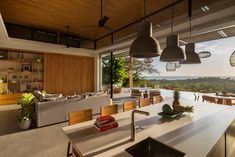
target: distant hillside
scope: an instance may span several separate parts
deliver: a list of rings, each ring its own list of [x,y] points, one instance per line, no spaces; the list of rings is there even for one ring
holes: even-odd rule
[[[180,80],[164,80],[166,79],[159,80],[153,79],[155,80],[141,80],[140,84],[147,84],[147,86],[151,86],[154,87],[154,85],[159,85],[160,88],[169,89],[175,89],[187,91],[202,92],[230,92],[235,93],[235,82],[234,78],[228,78],[230,77],[225,78],[217,77],[199,77],[201,78],[196,78]]]

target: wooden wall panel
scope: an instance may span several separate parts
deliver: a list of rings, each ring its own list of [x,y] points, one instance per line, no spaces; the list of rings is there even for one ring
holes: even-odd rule
[[[94,58],[89,57],[71,56],[67,55],[49,54],[45,54],[44,59],[44,89],[49,93],[62,93],[66,95],[70,95],[75,93],[80,93],[94,91]]]

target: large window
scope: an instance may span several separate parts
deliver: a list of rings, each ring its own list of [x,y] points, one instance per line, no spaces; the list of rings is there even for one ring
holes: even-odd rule
[[[201,64],[183,65],[178,65],[175,71],[166,71],[166,64],[168,63],[158,61],[160,57],[152,58],[152,60],[140,59],[129,59],[128,52],[122,53],[114,53],[113,61],[117,61],[120,60],[119,63],[123,64],[125,68],[124,71],[121,71],[116,68],[120,66],[113,67],[113,71],[116,73],[121,73],[120,76],[121,77],[123,73],[127,73],[127,77],[124,77],[118,80],[122,81],[117,81],[118,74],[115,74],[115,79],[116,79],[113,83],[115,86],[120,87],[129,88],[132,80],[133,85],[130,87],[144,87],[157,88],[157,87],[169,89],[177,89],[186,91],[203,92],[217,92],[226,91],[235,93],[235,68],[230,65],[229,59],[231,55],[235,49],[234,42],[235,44],[235,37],[221,39],[198,43],[196,43],[196,52],[209,51],[211,54],[211,56],[207,58],[201,58]],[[109,78],[110,74],[109,69],[110,71],[110,54],[106,54],[101,56],[101,69],[102,87],[110,88],[110,83]],[[105,64],[109,64],[109,68],[105,68]],[[129,62],[132,61],[132,64]]]

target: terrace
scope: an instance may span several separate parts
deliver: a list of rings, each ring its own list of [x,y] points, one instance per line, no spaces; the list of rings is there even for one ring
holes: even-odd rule
[[[106,156],[120,157],[157,156],[177,156],[194,157],[234,156],[234,146],[235,136],[234,131],[235,107],[235,81],[234,77],[235,67],[235,2],[231,0],[203,0],[199,1],[185,0],[95,0],[91,1],[85,0],[62,1],[56,0],[32,0],[28,1],[20,0],[13,1],[1,0],[0,5],[0,156],[6,157],[69,156]]]

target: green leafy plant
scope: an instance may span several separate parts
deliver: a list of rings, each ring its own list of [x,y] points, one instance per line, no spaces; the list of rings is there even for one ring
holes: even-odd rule
[[[4,93],[3,92],[3,86],[4,78],[1,74],[0,77],[0,94]]]
[[[37,66],[37,71],[39,79],[41,76],[41,72],[40,72],[42,65],[42,61],[43,63],[42,57],[38,57],[34,59],[34,63],[35,62]]]
[[[34,59],[35,63],[40,64],[42,64],[42,58],[40,57],[38,57]]]
[[[186,106],[185,107],[184,106],[185,112],[192,113],[194,112],[194,107],[192,106]]]
[[[115,57],[117,58],[113,58],[113,60],[112,67],[111,66],[111,60],[109,59],[105,60],[101,63],[103,63],[102,71],[103,69],[103,84],[108,85],[106,84],[110,84],[111,80],[110,82],[110,69],[112,68],[112,72],[113,75],[112,80],[113,84],[122,84],[124,80],[128,77],[128,73],[126,68],[125,67],[125,61],[124,57]]]
[[[16,118],[16,122],[19,124],[24,122],[25,121],[30,119],[34,119],[35,115],[35,106],[34,95],[30,93],[23,93],[18,102],[18,105],[22,106],[21,107],[21,109],[19,109],[19,112]]]

